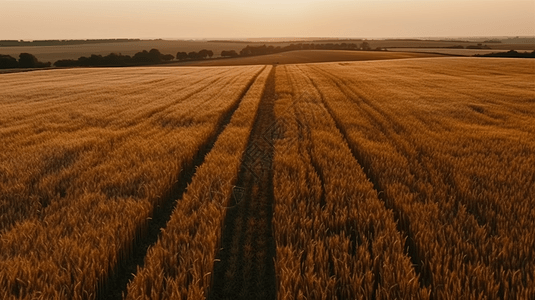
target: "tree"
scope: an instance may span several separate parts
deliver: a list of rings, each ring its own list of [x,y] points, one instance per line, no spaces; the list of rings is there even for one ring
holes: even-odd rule
[[[149,53],[145,50],[141,51],[143,52],[137,52],[133,57],[134,62],[139,63],[149,63],[150,61],[150,57]]]
[[[204,49],[203,49],[199,51],[198,54],[198,58],[203,59],[207,58],[209,54],[208,50]]]
[[[39,62],[37,58],[33,55],[29,53],[20,53],[19,58],[19,68],[37,68],[50,67],[52,63],[48,62],[46,63],[42,62]]]
[[[193,51],[188,53],[188,58],[192,60],[195,60],[199,58],[199,54],[196,52]]]
[[[37,67],[38,62],[37,58],[33,55],[29,53],[20,53],[19,58],[19,67],[22,68],[33,68]]]
[[[232,50],[228,51],[224,50],[221,52],[221,56],[224,57],[236,57],[240,55],[234,50]]]
[[[125,66],[131,63],[131,57],[127,55],[125,55],[114,53],[107,54],[109,55],[103,57],[100,61],[100,65],[111,66]]]
[[[136,63],[148,64],[153,63],[157,63],[161,62],[162,56],[162,55],[158,49],[152,49],[149,51],[144,50],[141,52],[139,52],[134,55],[133,60]]]
[[[251,53],[253,53],[251,48],[249,45],[247,46],[240,51],[240,55],[243,56],[249,56],[253,54]]]
[[[211,50],[203,49],[198,52],[198,58],[204,59],[208,57],[210,57],[210,59],[213,55],[213,52]]]
[[[367,41],[364,41],[360,46],[361,50],[363,50],[367,51],[371,50],[371,47]]]
[[[157,49],[151,49],[149,52],[149,60],[156,63],[161,61],[162,57],[162,56],[161,52]]]
[[[18,68],[19,65],[16,59],[16,58],[13,57],[9,55],[0,55],[0,69]]]
[[[181,60],[181,61],[184,60],[188,59],[188,53],[184,52],[178,52],[176,55],[176,59]]]
[[[102,55],[98,55],[92,54],[89,58],[89,65],[91,66],[95,66],[102,65],[103,61],[103,59]]]
[[[162,55],[161,59],[164,61],[170,61],[174,59],[175,58],[174,56],[170,54],[165,54],[167,55]]]

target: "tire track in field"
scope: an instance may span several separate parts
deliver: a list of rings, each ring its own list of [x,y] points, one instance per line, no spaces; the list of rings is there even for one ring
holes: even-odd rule
[[[321,97],[321,102],[333,120],[338,130],[342,135],[350,150],[352,155],[358,164],[362,166],[363,171],[372,184],[379,198],[384,204],[386,208],[392,210],[396,224],[398,232],[400,232],[402,237],[406,237],[404,249],[408,249],[407,253],[413,265],[415,272],[418,276],[420,287],[423,288],[430,286],[431,282],[427,280],[430,270],[423,269],[424,261],[418,256],[418,249],[409,225],[409,221],[400,210],[396,208],[392,201],[385,196],[384,189],[375,175],[371,170],[370,166],[364,164],[365,160],[363,154],[350,142],[348,133],[344,126],[342,121],[334,114],[333,110],[329,104],[325,99],[324,93],[319,89],[317,84],[313,78],[307,76]],[[323,76],[328,78],[344,95],[345,93],[342,87],[332,78],[317,69],[316,72],[321,72]],[[377,288],[377,281],[375,284],[374,295]]]
[[[417,177],[432,177],[428,170],[429,168],[422,160],[421,155],[412,155],[405,150],[403,144],[400,140],[400,132],[403,133],[403,124],[397,120],[373,101],[368,99],[357,89],[345,80],[336,75],[326,71],[315,68],[313,68],[329,78],[336,84],[340,91],[349,97],[374,124],[380,127],[383,134],[389,138],[389,140],[404,157],[408,157],[407,161],[409,165],[417,167],[427,174],[423,176],[413,171],[410,172]],[[487,231],[488,236],[491,238],[496,235],[496,230],[492,230],[495,224],[482,219],[481,215],[485,215],[477,204],[466,201],[464,196],[460,194],[456,186],[457,185],[451,176],[447,176],[437,184],[447,186],[450,193],[454,195],[454,210],[456,214],[462,206],[467,213],[471,215],[480,227],[487,226],[492,229]],[[457,93],[472,99],[477,99],[477,97],[468,93],[456,91]],[[421,192],[414,190],[411,186],[407,186],[412,193],[417,195]],[[422,117],[416,116],[418,120],[422,120],[422,123],[426,124]],[[361,103],[352,99],[358,98]],[[434,164],[432,166],[438,169],[441,169]],[[340,86],[339,81],[345,83]],[[451,76],[444,73],[443,76]],[[415,163],[411,162],[412,159]]]
[[[118,263],[107,278],[103,278],[97,289],[97,299],[122,299],[127,293],[127,286],[130,280],[135,277],[138,267],[143,267],[145,257],[149,248],[157,242],[162,228],[165,229],[177,202],[182,198],[193,178],[197,167],[203,163],[206,156],[212,149],[217,139],[230,122],[232,116],[239,106],[245,96],[259,76],[264,71],[265,66],[253,76],[237,99],[226,112],[222,114],[214,132],[199,148],[199,150],[192,160],[183,167],[176,182],[171,189],[165,193],[160,202],[155,204],[153,214],[145,226],[140,226],[137,230],[136,240],[132,242],[131,248],[125,249]]]
[[[334,74],[316,67],[311,67],[318,73],[332,82],[342,94],[346,95],[354,104],[358,106],[367,119],[380,129],[384,136],[388,137],[392,145],[398,150],[403,157],[408,158],[407,162],[411,168],[417,166],[431,178],[431,174],[426,170],[429,168],[422,160],[421,156],[416,156],[412,155],[406,151],[403,144],[400,140],[399,136],[403,126],[399,121],[393,119],[391,115],[370,100],[369,100],[349,82]],[[489,230],[486,231],[488,237],[493,238],[496,234],[493,224],[486,221],[481,218],[479,208],[476,204],[468,202],[456,189],[456,184],[450,176],[447,176],[437,184],[447,186],[450,193],[455,196],[453,200],[454,204],[453,208],[455,213],[462,207],[466,213],[470,215],[481,227],[488,226]],[[404,227],[407,234],[406,247],[408,246],[410,252],[419,250],[410,229],[410,220],[405,216],[391,204],[390,208],[394,211],[398,223],[398,227]],[[425,281],[425,286],[431,286],[433,274],[425,260],[415,252],[411,257],[412,263],[417,266],[416,269],[421,271],[420,277],[420,282]],[[411,186],[407,186],[412,194],[417,195],[421,193]],[[409,171],[419,179],[423,176],[413,171]],[[402,221],[405,225],[400,225],[398,221]],[[425,201],[417,197],[417,201]],[[391,122],[385,124],[386,119]],[[371,165],[366,167],[371,170]],[[412,259],[414,256],[418,261]],[[387,200],[384,195],[380,195]]]
[[[432,176],[427,169],[431,168],[441,169],[434,164],[426,165],[420,155],[412,155],[404,149],[403,138],[399,137],[402,124],[372,101],[366,98],[358,89],[335,74],[313,67],[314,70],[335,84],[340,91],[349,98],[374,125],[379,127],[382,133],[387,137],[391,143],[407,161],[410,168],[417,167],[427,174],[428,178]],[[410,229],[411,220],[402,210],[398,209],[392,200],[384,196],[384,190],[377,180],[371,182],[382,190],[380,199],[385,201],[387,208],[392,209],[396,219],[398,230],[406,233],[405,247],[408,251],[413,265],[419,276],[420,287],[428,287],[431,291],[431,298],[437,297],[434,279],[434,273],[429,263],[433,257],[425,257],[424,251],[420,251],[423,247],[417,245],[414,232]],[[444,176],[438,183],[428,182],[434,186],[446,186],[452,205],[452,211],[455,216],[461,209],[479,225],[479,229],[483,229],[486,234],[481,243],[494,239],[498,234],[494,223],[480,217],[485,213],[482,207],[467,200],[456,188],[456,183],[451,176]],[[417,195],[422,193],[412,186],[406,185],[410,192]],[[441,207],[445,206],[438,199],[429,199]],[[418,178],[426,177],[414,171],[408,170]],[[368,165],[366,172],[373,176],[372,167]],[[415,201],[426,201],[417,196]],[[392,124],[384,124],[385,120],[392,121]],[[474,98],[466,93],[458,93],[467,96]],[[486,268],[491,265],[483,263]],[[490,211],[497,210],[490,207]],[[342,86],[339,81],[344,82]],[[467,230],[474,230],[473,227]]]
[[[275,243],[272,230],[273,200],[273,174],[272,161],[274,150],[273,141],[276,137],[272,130],[275,123],[274,102],[276,98],[275,91],[275,73],[276,67],[274,66],[266,82],[264,93],[260,101],[256,117],[242,161],[238,178],[237,186],[244,192],[240,202],[234,207],[228,210],[222,231],[221,247],[217,253],[209,296],[210,300],[223,299],[276,299],[276,284],[274,264],[275,250]]]
[[[203,78],[193,82],[189,85],[175,92],[182,92],[190,87],[194,87],[200,84],[203,84],[198,88],[197,88],[192,91],[186,93],[186,94],[170,103],[167,103],[151,109],[139,117],[146,119],[151,119],[155,115],[162,112],[171,107],[175,105],[179,104],[188,100],[195,95],[209,87],[219,83],[225,79],[225,75],[230,72],[226,69],[225,71],[217,73],[212,76]],[[199,105],[203,105],[200,102]]]
[[[359,107],[361,112],[375,125],[379,127],[381,131],[389,140],[394,147],[406,158],[414,159],[417,164],[411,163],[411,160],[407,159],[407,163],[412,166],[416,165],[430,177],[427,166],[422,160],[421,156],[414,156],[404,150],[404,146],[399,140],[400,131],[403,125],[396,120],[389,114],[382,109],[376,104],[369,100],[360,92],[354,88],[342,78],[338,77],[334,74],[315,68],[314,69],[333,82],[342,93],[352,100],[353,103]],[[456,210],[459,210],[459,206],[463,206],[469,214],[471,214],[481,227],[487,225],[490,227],[493,225],[482,222],[476,209],[471,208],[473,204],[463,201],[463,197],[458,194],[455,188],[456,184],[451,177],[446,177],[440,184],[448,186],[452,193],[457,196],[455,199]],[[419,192],[415,190],[410,186],[407,186],[412,193],[419,194]],[[411,174],[421,178],[422,176],[412,171]],[[391,121],[385,125],[385,120]],[[357,98],[362,101],[353,100]],[[344,85],[339,84],[340,80]]]
[[[344,134],[340,129],[333,114],[331,112],[327,107],[322,93],[315,82],[300,68],[298,67],[303,77],[308,79],[310,83],[316,91],[322,98],[318,101],[314,101],[315,104],[324,109],[328,117],[332,119],[337,129],[342,136],[341,137],[346,144],[351,153],[353,158],[358,165],[363,166],[354,154],[349,142]],[[374,267],[373,272],[374,279],[373,280],[373,293],[370,299],[376,299],[377,289],[378,291],[381,276],[378,269]],[[323,174],[319,171],[321,170],[309,151],[309,154],[311,158],[311,162],[317,174]],[[319,175],[322,183],[322,191],[323,193],[322,198],[325,194],[324,183],[324,179],[323,175]],[[374,257],[374,253],[373,248],[370,242],[368,250],[371,256]],[[331,255],[329,255],[331,270],[331,276],[335,275],[332,269],[333,263]],[[352,232],[351,243],[356,244],[356,237]],[[306,128],[309,130],[308,135],[310,141],[311,135],[310,128]],[[380,194],[377,190],[374,185],[375,193]],[[365,173],[368,178],[369,180],[369,176]],[[324,198],[321,200],[324,202]],[[309,126],[303,125],[305,127]]]

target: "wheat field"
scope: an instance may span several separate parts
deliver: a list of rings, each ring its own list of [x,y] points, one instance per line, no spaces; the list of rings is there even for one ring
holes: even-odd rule
[[[535,62],[521,59],[427,57],[406,59],[307,64],[195,67],[104,68],[52,70],[0,75],[0,299],[531,299],[535,297],[535,117]]]

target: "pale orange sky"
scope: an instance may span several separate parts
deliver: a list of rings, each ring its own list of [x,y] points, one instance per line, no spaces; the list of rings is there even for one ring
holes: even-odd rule
[[[141,1],[115,0],[56,0],[10,1],[0,0],[0,39],[27,39],[150,38],[228,38],[261,37],[420,37],[535,35],[535,0],[524,1],[514,0],[464,0],[331,0],[265,0],[259,1],[247,0],[219,0],[173,1],[163,0]]]

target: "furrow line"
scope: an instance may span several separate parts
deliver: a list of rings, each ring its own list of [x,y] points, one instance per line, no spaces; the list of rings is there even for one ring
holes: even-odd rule
[[[139,226],[137,235],[132,247],[126,256],[115,268],[108,277],[101,281],[102,283],[97,290],[97,299],[122,299],[126,296],[128,283],[135,275],[138,269],[144,265],[144,260],[148,250],[152,246],[156,243],[162,230],[166,228],[172,213],[177,203],[186,191],[188,186],[191,182],[198,166],[202,165],[207,154],[210,152],[219,136],[230,122],[232,116],[247,93],[253,84],[265,68],[263,68],[253,76],[237,99],[231,106],[226,113],[222,115],[214,132],[199,149],[197,153],[189,163],[182,167],[177,180],[170,191],[164,194],[159,203],[155,205],[152,217],[147,222],[144,226]]]
[[[338,130],[342,135],[349,148],[354,159],[363,167],[363,171],[373,185],[373,189],[377,192],[378,198],[385,204],[386,208],[392,210],[394,214],[394,218],[396,222],[397,230],[406,238],[405,242],[406,244],[404,248],[408,250],[407,255],[409,256],[414,268],[415,272],[418,276],[420,287],[424,288],[431,283],[424,282],[423,275],[423,260],[419,257],[416,244],[413,239],[409,226],[409,222],[395,206],[392,201],[385,196],[385,190],[378,179],[372,171],[369,165],[365,164],[365,160],[363,156],[360,152],[349,139],[349,135],[343,124],[342,120],[337,117],[329,103],[325,99],[324,93],[318,87],[313,78],[309,77],[312,83],[320,95],[322,103],[332,118]],[[343,90],[337,85],[336,86],[343,94]]]
[[[276,285],[274,265],[275,247],[272,230],[273,200],[273,174],[272,161],[274,152],[272,126],[275,122],[273,107],[275,99],[275,66],[269,75],[259,106],[253,128],[249,137],[248,146],[245,151],[241,163],[237,185],[243,192],[242,200],[234,207],[227,211],[222,232],[221,245],[213,268],[214,272],[213,281],[210,290],[209,299],[276,299]]]

